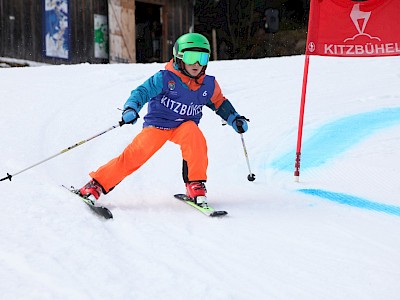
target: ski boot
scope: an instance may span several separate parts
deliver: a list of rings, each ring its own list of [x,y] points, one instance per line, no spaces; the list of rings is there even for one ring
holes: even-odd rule
[[[98,200],[100,196],[103,192],[101,185],[96,181],[93,179],[90,181],[80,189],[79,190],[80,195],[85,198],[87,198],[91,200]],[[92,195],[93,197],[93,198],[91,197]]]
[[[202,182],[188,182],[190,183],[186,183],[186,196],[190,198],[195,204],[202,207],[207,206],[207,202],[206,193],[207,191],[204,183]]]

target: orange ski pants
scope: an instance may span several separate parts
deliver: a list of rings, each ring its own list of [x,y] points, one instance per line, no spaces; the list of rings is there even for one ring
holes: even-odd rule
[[[192,121],[186,121],[176,128],[168,130],[159,129],[154,127],[147,127],[142,130],[124,150],[120,155],[99,168],[98,170],[89,174],[94,179],[101,185],[106,193],[108,192],[126,177],[138,169],[155,153],[168,141],[180,145],[183,159],[187,162],[189,181],[206,181],[207,177],[206,173],[208,165],[207,148],[205,137],[197,125]]]

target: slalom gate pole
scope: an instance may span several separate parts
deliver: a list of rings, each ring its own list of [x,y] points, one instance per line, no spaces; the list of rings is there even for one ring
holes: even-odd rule
[[[304,119],[305,103],[306,97],[307,81],[308,77],[309,61],[309,55],[305,55],[305,60],[303,78],[302,93],[301,98],[300,113],[299,117],[298,134],[297,143],[296,154],[295,163],[294,180],[299,183],[300,169],[301,151],[302,137],[303,123]]]
[[[247,177],[248,180],[250,181],[254,181],[255,179],[255,174],[252,173],[250,168],[250,164],[249,162],[247,150],[245,145],[244,138],[242,133],[240,133],[242,144],[246,160],[248,168],[249,174]]]
[[[12,177],[24,172],[37,166],[54,158],[71,150],[85,143],[102,135],[118,127],[120,127],[125,124],[122,120],[118,124],[111,127],[91,137],[81,141],[67,148],[62,150],[58,153],[51,156],[39,162],[35,163],[35,164],[24,169],[13,174],[9,174],[8,172],[6,177],[0,179],[0,181],[5,181],[3,180],[9,179],[11,182]]]

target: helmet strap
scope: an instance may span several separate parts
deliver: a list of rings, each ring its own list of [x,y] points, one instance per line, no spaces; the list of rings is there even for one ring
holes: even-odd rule
[[[195,82],[198,83],[197,80],[198,79],[205,74],[205,73],[207,66],[208,65],[203,66],[201,71],[200,72],[197,76],[193,76],[188,73],[185,67],[185,65],[182,59],[177,58],[176,60],[178,67],[179,71],[185,75],[191,78],[195,79]]]

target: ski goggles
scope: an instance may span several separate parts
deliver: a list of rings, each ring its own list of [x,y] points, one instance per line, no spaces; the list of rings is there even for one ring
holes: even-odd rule
[[[209,58],[209,53],[193,51],[187,51],[183,52],[183,57],[182,59],[185,64],[187,64],[191,65],[196,63],[197,62],[200,64],[198,65],[204,66],[208,64]]]

